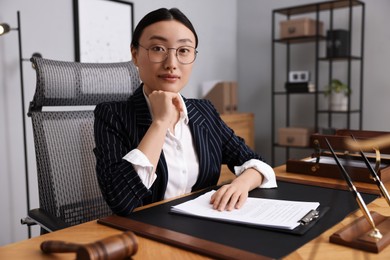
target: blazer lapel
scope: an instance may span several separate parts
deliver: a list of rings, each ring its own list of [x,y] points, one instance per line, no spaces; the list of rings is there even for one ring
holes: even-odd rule
[[[204,183],[207,183],[207,166],[208,168],[210,158],[207,158],[209,147],[209,143],[204,141],[209,139],[209,132],[207,128],[207,124],[205,119],[203,115],[196,109],[192,103],[185,99],[185,101],[188,113],[190,131],[191,131],[194,141],[194,145],[196,150],[199,162],[199,175],[197,180],[194,186],[193,185],[193,190],[197,190],[198,188],[203,186]]]
[[[143,87],[142,85],[138,88],[137,88],[132,97],[133,99],[133,104],[134,104],[133,108],[135,112],[137,125],[150,127],[149,126],[151,125],[152,121],[151,115],[148,108],[146,100],[143,93]]]

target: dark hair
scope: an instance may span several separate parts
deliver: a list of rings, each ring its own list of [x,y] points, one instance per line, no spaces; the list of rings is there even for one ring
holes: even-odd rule
[[[190,21],[180,10],[176,8],[172,8],[168,10],[167,8],[161,8],[156,10],[149,13],[142,18],[136,27],[133,33],[131,45],[138,48],[140,38],[142,33],[146,27],[152,24],[162,21],[176,20],[184,25],[194,33],[195,39],[195,49],[198,45],[198,38],[195,29]]]

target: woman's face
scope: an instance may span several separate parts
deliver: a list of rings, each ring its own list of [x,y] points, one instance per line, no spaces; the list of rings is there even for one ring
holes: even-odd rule
[[[159,90],[178,93],[188,82],[192,69],[193,63],[189,64],[181,64],[176,57],[176,49],[183,46],[195,47],[195,37],[191,30],[181,23],[174,20],[168,21],[161,21],[148,26],[143,31],[139,40],[139,47],[131,49],[133,61],[139,70],[140,77],[144,85],[145,93],[148,95],[155,90]],[[163,61],[158,63],[149,61],[147,49],[156,45],[165,47],[168,52],[168,57]]]

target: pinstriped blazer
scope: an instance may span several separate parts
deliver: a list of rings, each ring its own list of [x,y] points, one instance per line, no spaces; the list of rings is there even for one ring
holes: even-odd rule
[[[136,207],[158,201],[163,199],[168,179],[168,172],[166,162],[162,151],[156,170],[157,178],[149,190],[142,183],[132,164],[122,158],[130,151],[137,147],[152,122],[151,116],[143,93],[141,84],[127,101],[102,103],[96,106],[95,111],[94,131],[96,146],[94,150],[96,158],[96,172],[101,191],[106,201],[115,214],[122,215],[128,215]],[[194,140],[194,145],[199,161],[199,174],[196,182],[192,189],[193,191],[208,187],[216,184],[220,175],[221,164],[227,164],[232,171],[234,166],[239,166],[252,158],[263,160],[245,144],[243,139],[235,135],[232,129],[223,122],[215,108],[208,100],[183,98],[188,112],[190,130]]]

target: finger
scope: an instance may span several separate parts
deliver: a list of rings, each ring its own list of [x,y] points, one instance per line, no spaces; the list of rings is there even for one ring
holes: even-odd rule
[[[234,210],[232,209],[237,208],[236,206],[239,201],[240,197],[240,193],[238,192],[234,192],[236,193],[233,193],[229,200],[229,201],[226,207],[226,210],[229,211]]]
[[[182,112],[183,110],[182,102],[180,101],[180,97],[178,95],[180,94],[177,94],[173,97],[172,102],[173,104],[179,112]]]
[[[214,194],[213,193],[210,199],[210,204],[213,204],[215,200],[216,195],[216,191]]]
[[[232,189],[227,189],[220,200],[218,205],[216,205],[217,209],[217,210],[221,211],[225,210],[230,201],[233,194]]]
[[[246,193],[242,194],[241,194],[238,199],[238,201],[235,206],[236,209],[238,209],[242,207],[246,201],[248,197],[248,194]]]
[[[223,186],[219,189],[211,196],[210,203],[213,204],[213,209],[217,209],[225,193],[227,188],[225,184],[224,186]]]

